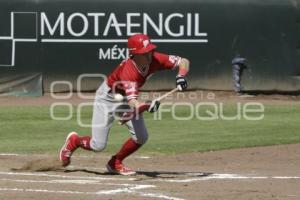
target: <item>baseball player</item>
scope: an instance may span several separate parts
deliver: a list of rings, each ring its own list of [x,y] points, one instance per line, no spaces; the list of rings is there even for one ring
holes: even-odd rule
[[[176,86],[180,92],[187,88],[187,82],[185,78],[189,70],[189,62],[187,59],[172,55],[168,55],[161,53],[155,51],[156,47],[150,40],[148,36],[144,34],[136,34],[128,38],[127,44],[131,57],[121,62],[101,85],[96,93],[93,110],[92,125],[92,136],[79,136],[76,132],[72,132],[67,136],[66,141],[60,152],[60,159],[63,166],[68,166],[71,161],[71,155],[79,147],[89,151],[99,152],[105,149],[107,143],[109,131],[116,117],[115,113],[124,104],[130,107],[121,117],[120,122],[128,127],[131,137],[125,142],[121,148],[109,161],[106,166],[108,171],[115,174],[130,175],[137,173],[123,164],[124,159],[139,149],[148,140],[148,134],[143,117],[143,111],[153,112],[157,111],[160,103],[156,101],[146,102],[140,102],[138,99],[139,90],[144,84],[149,76],[159,70],[178,69],[178,73],[176,77]],[[124,102],[116,101],[114,94],[122,94],[125,98]]]
[[[243,91],[243,88],[241,84],[241,81],[243,73],[244,70],[247,69],[246,59],[239,56],[236,56],[232,61],[232,72],[234,87],[235,92],[240,93],[244,92]]]

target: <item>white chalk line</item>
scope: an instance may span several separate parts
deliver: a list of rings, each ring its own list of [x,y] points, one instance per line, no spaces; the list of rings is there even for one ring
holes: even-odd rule
[[[109,195],[114,194],[126,192],[124,193],[134,193],[136,189],[137,190],[149,188],[153,188],[157,186],[151,185],[136,185],[136,186],[124,188],[109,190],[102,190],[95,193],[100,195],[103,194]]]
[[[74,180],[48,180],[50,181],[37,180],[8,179],[2,178],[0,181],[10,181],[26,183],[51,183],[74,184],[100,184],[116,186],[122,186],[126,188],[119,188],[111,190],[103,190],[95,192],[66,191],[47,190],[35,189],[9,188],[0,188],[0,191],[8,191],[31,192],[57,193],[68,194],[74,194],[97,195],[103,194],[110,195],[114,195],[122,193],[126,193],[146,197],[151,197],[169,200],[185,200],[179,198],[167,196],[167,195],[156,193],[149,193],[137,191],[138,190],[157,187],[155,185],[129,184],[102,183],[99,181],[112,180],[118,180],[113,178],[93,177],[71,176],[56,175],[41,173],[26,173],[4,172],[0,172],[0,174],[4,175],[21,176],[33,176],[52,177],[59,178],[76,179]],[[236,174],[212,174],[210,175],[201,177],[186,179],[160,179],[160,178],[148,180],[143,180],[146,181],[171,182],[174,183],[185,183],[198,181],[221,180],[243,180],[248,179],[252,180],[271,179],[300,179],[300,176],[252,176],[248,175],[248,176]],[[135,178],[126,178],[120,180],[131,181],[136,180]]]
[[[71,191],[65,191],[49,190],[33,189],[28,189],[12,188],[0,188],[0,191],[10,191],[23,192],[21,193],[26,192],[37,192],[50,193],[54,193],[71,194],[94,194],[96,193],[87,192]]]
[[[159,198],[163,199],[172,200],[184,200],[186,199],[171,197],[161,194],[153,193],[140,193],[142,192],[135,191],[135,194],[139,194],[140,196],[149,197]]]
[[[64,178],[75,179],[81,179],[98,180],[110,180],[127,181],[133,181],[138,180],[135,178],[122,178],[104,177],[98,177],[80,176],[72,176],[58,175],[54,174],[38,173],[26,173],[8,172],[1,172],[0,170],[0,175],[4,175],[21,176],[31,176],[48,177]]]
[[[19,156],[19,154],[7,153],[1,153],[0,156]]]
[[[212,175],[203,176],[195,178],[181,179],[168,179],[166,178],[146,179],[142,181],[151,181],[164,182],[183,183],[199,181],[220,180],[233,180],[254,179],[300,179],[300,176],[252,176],[248,175],[248,176],[236,174],[210,174]],[[111,181],[115,180],[120,181],[136,181],[139,179],[135,178],[122,178],[104,177],[100,177],[78,176],[69,176],[53,174],[41,173],[28,173],[6,172],[1,172],[0,170],[0,175],[22,176],[34,176],[47,177],[51,177],[73,179],[93,180],[104,181],[108,180]]]
[[[134,190],[131,188],[117,189],[106,191],[100,191],[96,193],[99,194],[110,194],[125,193],[133,194],[146,197],[151,197],[163,199],[172,200],[186,200],[180,198],[172,197],[165,195],[157,193],[148,193],[136,191],[137,189],[141,189],[150,188],[145,186],[141,185],[138,187],[137,185]],[[152,186],[155,187],[157,186]]]
[[[23,192],[21,193],[28,192],[42,193],[69,194],[74,194],[79,195],[77,194],[86,195],[115,195],[121,193],[127,193],[142,196],[151,197],[169,200],[186,200],[181,198],[171,197],[166,195],[154,193],[149,193],[134,191],[136,190],[150,188],[148,187],[143,186],[145,187],[138,186],[140,187],[124,188],[126,189],[115,190],[105,191],[91,192],[71,191],[48,190],[38,189],[34,189],[14,188],[0,188],[0,191],[6,191]]]
[[[99,185],[116,186],[120,186],[127,187],[124,189],[137,189],[150,188],[157,187],[153,185],[133,184],[127,184],[109,183],[105,183],[97,181],[89,180],[47,180],[49,181],[43,180],[39,180],[19,179],[14,179],[0,178],[0,181],[7,182],[27,183],[41,183],[58,184],[56,183],[63,184],[70,184],[89,185]],[[96,193],[103,194],[118,193],[118,191],[123,191],[123,189],[115,189],[113,190],[107,190],[99,191]],[[114,191],[116,192],[111,192]]]
[[[38,180],[20,179],[16,179],[0,178],[0,181],[14,182],[23,183],[41,183],[58,184],[56,183],[63,184],[70,184],[89,185],[99,185],[118,186],[125,186],[123,187],[136,186],[141,184],[131,184],[123,183],[125,184],[119,183],[104,183],[100,181],[94,180],[56,180]],[[153,185],[149,185],[147,186],[151,186]]]
[[[10,191],[21,192],[52,193],[71,194],[94,195],[116,195],[122,193],[126,193],[135,195],[151,197],[169,200],[185,200],[180,198],[172,197],[158,193],[140,192],[135,190],[139,190],[151,188],[155,188],[157,186],[153,185],[121,184],[106,183],[102,183],[98,181],[90,180],[52,180],[48,181],[40,180],[32,180],[14,179],[10,179],[2,178],[0,181],[6,182],[11,181],[9,182],[30,183],[43,183],[58,184],[56,183],[65,184],[87,184],[91,185],[96,184],[102,185],[117,186],[123,186],[123,188],[119,188],[111,190],[102,190],[95,192],[70,191],[49,190],[39,189],[35,189],[13,188],[0,188],[0,191]]]
[[[21,176],[40,176],[44,177],[67,178],[76,179],[74,180],[51,180],[47,181],[39,180],[34,180],[12,179],[2,178],[0,181],[6,181],[26,183],[45,183],[56,184],[60,183],[65,184],[98,184],[103,185],[122,186],[126,188],[121,188],[110,190],[103,190],[95,192],[68,191],[46,190],[36,189],[10,188],[0,188],[0,191],[6,191],[29,192],[38,192],[51,193],[72,194],[95,195],[105,194],[106,195],[115,195],[119,193],[127,193],[146,197],[150,197],[169,200],[185,200],[180,198],[168,196],[160,193],[139,192],[135,190],[138,190],[157,187],[154,185],[132,184],[126,184],[104,183],[98,181],[109,180],[116,180],[116,179],[96,177],[67,176],[56,175],[41,173],[26,173],[4,172],[0,172],[0,174],[4,175]],[[123,178],[118,180],[123,180],[130,181],[137,179],[131,178],[126,178],[128,179]],[[81,180],[76,180],[77,177]]]
[[[234,174],[212,174],[210,175],[201,177],[186,179],[155,179],[152,181],[165,182],[180,183],[184,183],[200,181],[221,180],[243,180],[248,179],[252,180],[269,179],[299,179],[300,181],[300,176],[249,176]]]

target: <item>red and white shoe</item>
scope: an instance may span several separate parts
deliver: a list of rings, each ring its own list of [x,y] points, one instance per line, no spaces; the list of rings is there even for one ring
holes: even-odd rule
[[[78,136],[76,132],[71,132],[67,137],[65,143],[62,147],[60,151],[60,159],[62,162],[62,166],[66,167],[67,166],[70,164],[71,160],[72,153],[78,148],[78,147],[75,142],[77,138],[78,140]]]
[[[135,175],[136,173],[135,171],[123,165],[121,161],[115,158],[117,157],[113,156],[107,164],[106,167],[108,171],[109,172],[114,174],[125,175]]]

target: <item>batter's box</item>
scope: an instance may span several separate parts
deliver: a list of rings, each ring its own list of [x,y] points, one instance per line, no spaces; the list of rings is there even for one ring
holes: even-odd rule
[[[38,22],[37,21],[37,13],[33,12],[14,12],[13,15],[13,24],[12,24],[14,28],[14,39],[37,39]]]
[[[0,67],[3,66],[11,66],[12,60],[13,43],[13,41],[11,40],[0,40]]]

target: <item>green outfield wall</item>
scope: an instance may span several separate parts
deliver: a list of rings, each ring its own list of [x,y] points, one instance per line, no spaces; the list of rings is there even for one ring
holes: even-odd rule
[[[68,91],[71,83],[72,90],[78,90],[78,80],[82,83],[80,89],[86,91],[94,91],[102,80],[97,74],[107,75],[121,61],[127,57],[126,40],[130,35],[139,32],[147,33],[157,45],[159,51],[188,58],[191,62],[191,72],[188,78],[190,89],[232,90],[231,59],[238,54],[248,59],[249,70],[245,71],[242,82],[246,90],[273,91],[300,91],[300,0],[267,0],[263,1],[255,0],[166,0],[162,1],[150,0],[109,0],[0,0],[0,94],[37,95],[51,91],[51,83],[58,81],[52,89],[56,91]],[[168,89],[174,87],[175,72],[169,71],[153,76],[143,89]]]

